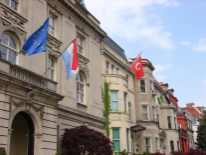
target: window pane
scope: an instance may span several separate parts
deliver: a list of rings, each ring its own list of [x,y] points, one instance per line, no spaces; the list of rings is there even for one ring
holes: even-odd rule
[[[145,80],[143,79],[140,80],[140,85],[145,86]]]
[[[48,69],[47,73],[47,77],[50,79],[52,79],[52,70],[50,69]]]
[[[8,61],[12,61],[12,63],[16,63],[16,59],[15,56],[17,55],[15,54],[16,53],[10,50],[9,50],[9,60]],[[14,60],[13,60],[14,59]],[[12,60],[13,60],[13,61]]]
[[[145,138],[146,145],[149,146],[150,144],[150,138]]]
[[[148,120],[148,114],[146,113],[147,114],[143,114],[143,120]]]
[[[111,110],[118,110],[118,102],[116,101],[111,101]]]
[[[7,49],[4,47],[0,45],[0,57],[3,59],[7,60]]]
[[[8,6],[9,5],[9,1],[11,0],[5,0],[5,2]]]
[[[144,113],[147,113],[147,106],[142,106],[142,109]]]
[[[49,30],[50,34],[54,35],[54,28],[50,26],[49,25]]]
[[[114,151],[120,151],[120,141],[118,140],[113,140],[114,145],[113,143],[114,149],[113,147]]]
[[[49,25],[53,26],[54,28],[54,18],[52,17],[50,17],[49,21]]]
[[[168,123],[171,123],[170,116],[167,116]]]
[[[6,45],[8,45],[8,40],[9,36],[7,34],[3,34],[1,38],[1,42]]]
[[[16,49],[16,46],[12,38],[9,38],[9,47],[10,47],[14,49]]]
[[[119,135],[119,129],[113,129],[113,139],[119,139],[120,138]]]
[[[111,91],[111,100],[113,101],[117,101],[117,91]]]
[[[17,9],[17,3],[13,0],[11,0],[11,8],[15,9],[16,11]]]
[[[145,90],[145,86],[141,86],[140,89],[141,87],[141,93],[145,93],[146,91]]]

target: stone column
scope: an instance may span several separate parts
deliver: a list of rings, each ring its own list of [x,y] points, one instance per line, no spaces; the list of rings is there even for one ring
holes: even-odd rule
[[[41,145],[43,134],[34,134],[34,155],[42,155]]]
[[[11,136],[13,129],[8,129],[8,134],[7,139],[8,137],[7,142],[7,146],[6,151],[7,155],[11,154],[10,153],[10,146]]]

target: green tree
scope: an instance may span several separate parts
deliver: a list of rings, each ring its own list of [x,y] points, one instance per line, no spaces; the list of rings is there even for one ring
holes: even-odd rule
[[[206,151],[206,111],[203,111],[201,116],[202,117],[198,119],[199,124],[200,123],[198,127],[197,133],[198,133],[197,137],[197,141],[196,146],[197,144],[198,148],[203,150]]]

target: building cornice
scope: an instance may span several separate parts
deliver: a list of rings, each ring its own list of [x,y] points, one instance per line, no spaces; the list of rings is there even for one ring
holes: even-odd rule
[[[134,75],[132,71],[129,66],[128,66],[125,64],[120,60],[116,57],[110,52],[106,49],[101,49],[101,53],[105,55],[106,55],[112,59],[117,63],[122,66],[122,67],[126,69],[126,71],[130,72],[133,76]]]
[[[100,26],[95,23],[95,22],[90,19],[88,15],[92,16],[93,18],[93,16],[87,9],[85,13],[85,9],[83,10],[75,4],[73,2],[66,0],[57,0],[59,1],[67,8],[72,12],[86,24],[93,30],[101,36],[102,38],[106,36],[106,32],[100,28]],[[77,3],[76,0],[75,3]],[[94,19],[96,19],[95,17]],[[98,20],[97,22],[99,22]]]

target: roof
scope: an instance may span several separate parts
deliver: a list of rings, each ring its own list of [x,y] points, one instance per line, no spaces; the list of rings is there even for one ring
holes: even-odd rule
[[[107,36],[103,39],[103,43],[104,42],[111,47],[114,51],[118,53],[122,58],[127,59],[126,57],[123,49],[110,38]]]
[[[199,118],[201,113],[195,106],[191,106],[193,107],[189,107],[181,108],[185,110],[186,110],[190,113],[194,115],[195,117]]]

